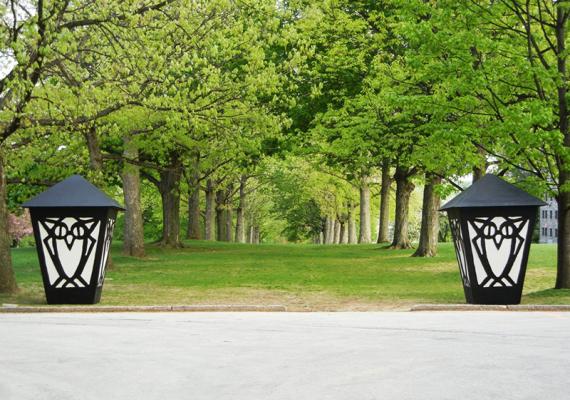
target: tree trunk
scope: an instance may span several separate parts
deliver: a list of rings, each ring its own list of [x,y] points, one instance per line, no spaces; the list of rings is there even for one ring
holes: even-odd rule
[[[356,226],[354,215],[354,208],[352,204],[348,204],[348,243],[351,244],[357,244]]]
[[[160,172],[160,182],[159,189],[162,201],[163,217],[163,235],[161,241],[161,245],[165,247],[178,248],[183,246],[180,240],[180,183],[182,171],[182,166],[178,157],[174,156],[170,165],[165,169]]]
[[[556,283],[555,287],[558,289],[566,289],[570,288],[570,193],[567,187],[570,183],[570,167],[563,156],[560,160],[559,176],[560,192],[558,196],[558,205],[559,217],[558,221],[557,272]],[[568,104],[566,60],[567,56],[565,47],[566,41],[565,27],[569,11],[560,4],[556,7],[557,11],[557,21],[556,25],[557,65],[558,72],[561,78],[557,90],[558,94],[559,128],[564,140],[564,146],[566,149],[570,148],[569,115]]]
[[[215,211],[216,207],[215,200],[215,188],[213,183],[211,179],[208,179],[206,184],[205,195],[206,200],[205,223],[205,240],[214,240],[215,234]]]
[[[474,183],[482,177],[484,176],[484,173],[482,168],[475,166],[477,167],[473,167],[472,178],[472,183]]]
[[[236,222],[235,241],[238,243],[245,243],[245,211],[247,204],[247,198],[246,187],[248,178],[246,175],[242,175],[240,180],[239,197],[239,202],[238,207],[236,211]]]
[[[334,221],[334,244],[340,244],[341,226],[340,220],[336,219]]]
[[[486,153],[485,150],[480,147],[477,147],[477,152],[481,157],[482,161],[482,165],[477,165],[473,167],[472,172],[472,183],[474,183],[485,175],[487,167],[487,164],[485,160]]]
[[[339,243],[342,244],[347,244],[348,242],[348,224],[346,220],[342,220],[340,223],[340,236]]]
[[[225,194],[223,190],[217,190],[216,193],[216,241],[225,241],[226,237],[225,233],[226,225],[225,216],[226,218],[225,207]]]
[[[325,217],[324,239],[324,244],[332,244],[334,239],[333,236],[333,231],[332,218],[328,216]]]
[[[124,200],[125,204],[124,227],[123,254],[136,257],[145,257],[144,238],[144,233],[140,193],[140,171],[138,166],[127,160],[138,160],[138,149],[136,145],[132,143],[132,138],[127,135],[123,139],[124,144],[123,157],[124,157],[122,175]]]
[[[315,234],[314,233],[313,238],[312,240],[313,244],[321,244],[321,237],[320,232],[319,234]]]
[[[102,184],[103,174],[103,158],[97,134],[97,130],[95,125],[93,125],[83,131],[84,138],[85,138],[89,156],[91,170],[96,172],[96,175],[91,177],[91,181],[97,185]],[[107,269],[109,270],[113,269],[112,251],[108,254]]]
[[[381,188],[380,199],[379,226],[379,233],[377,243],[382,243],[389,242],[389,211],[390,195],[391,185],[392,181],[390,175],[390,166],[388,162],[384,161],[382,168]]]
[[[403,168],[397,167],[394,179],[396,182],[396,203],[395,218],[394,237],[391,246],[394,249],[407,249],[412,247],[409,239],[408,226],[409,200],[412,192],[415,186],[409,179],[408,172]]]
[[[363,244],[371,243],[371,226],[370,203],[370,189],[368,185],[367,179],[366,177],[362,179],[360,190],[360,224],[359,243]]]
[[[8,223],[7,194],[7,183],[4,168],[4,161],[2,151],[0,149],[0,293],[13,293],[17,291],[17,287],[14,273],[12,263],[10,246],[11,244],[11,240],[8,229]]]
[[[260,231],[259,227],[254,225],[254,226],[251,227],[251,237],[252,235],[251,243],[254,244],[260,244]]]
[[[231,243],[234,239],[233,234],[234,234],[233,219],[233,185],[230,185],[225,192],[224,200],[225,210],[224,221],[225,219],[225,231],[224,229],[225,236],[224,240]]]
[[[426,182],[423,193],[422,216],[420,235],[420,238],[417,250],[414,252],[413,256],[418,257],[432,257],[436,256],[439,230],[439,218],[440,196],[434,191],[435,186],[441,183],[441,178],[432,175],[426,174]]]
[[[188,239],[197,240],[201,239],[201,235],[200,220],[201,216],[200,211],[200,168],[199,170],[200,157],[199,153],[194,155],[194,159],[192,165],[192,169],[189,173],[188,186],[188,220],[186,236]]]
[[[202,235],[201,234],[200,220],[201,216],[200,209],[200,193],[199,182],[196,185],[188,188],[188,215],[187,234],[187,238],[193,240],[200,240]]]
[[[570,288],[570,202],[570,192],[561,192],[558,196],[558,217],[557,261],[557,272],[555,288],[558,289],[566,289]],[[570,174],[560,171],[560,178],[561,184],[570,182]]]
[[[100,147],[96,129],[95,124],[84,131],[84,137],[86,141],[89,156],[90,164],[91,169],[98,171],[102,171],[103,165],[103,159]]]
[[[225,236],[224,240],[230,242],[234,241],[233,240],[233,232],[234,234],[233,225],[233,210],[231,204],[226,204],[225,215],[225,224],[226,222],[225,231]]]

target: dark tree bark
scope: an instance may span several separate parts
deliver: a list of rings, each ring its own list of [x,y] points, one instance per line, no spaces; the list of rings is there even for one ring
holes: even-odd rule
[[[162,199],[163,219],[163,229],[162,238],[160,242],[161,246],[173,248],[178,248],[183,246],[180,240],[180,183],[182,172],[182,165],[178,156],[174,154],[170,164],[164,169],[160,171],[159,191]]]
[[[484,176],[484,173],[482,168],[477,167],[473,167],[472,178],[472,183],[474,183],[482,177]]]
[[[206,204],[205,217],[205,240],[214,240],[215,236],[215,211],[216,207],[215,200],[215,187],[213,181],[210,179],[208,179],[206,184],[205,193]]]
[[[566,192],[562,192],[557,196],[558,208],[558,220],[557,261],[557,274],[555,288],[559,289],[570,288],[570,203],[570,193]],[[564,172],[560,172],[560,176],[561,182],[570,183],[570,174]]]
[[[247,198],[246,189],[247,182],[248,178],[246,175],[242,175],[240,179],[239,196],[239,203],[236,212],[236,220],[235,241],[239,243],[245,243],[245,211]]]
[[[558,203],[559,219],[558,218],[557,274],[555,287],[558,289],[564,288],[566,289],[570,288],[570,193],[567,188],[570,183],[570,166],[565,158],[560,157],[558,161],[560,165],[559,179],[560,183],[559,194],[557,199]],[[557,69],[559,74],[562,79],[558,80],[559,83],[557,91],[558,95],[558,107],[559,129],[564,139],[564,145],[566,149],[570,148],[569,115],[568,105],[567,74],[566,29],[566,25],[570,11],[565,7],[559,4],[556,8],[557,12],[556,17],[556,25]]]
[[[195,240],[200,240],[201,236],[200,217],[201,219],[200,208],[200,153],[194,155],[191,170],[188,175],[188,220],[186,236],[188,239]]]
[[[339,240],[340,244],[347,244],[348,242],[348,224],[346,220],[341,220],[340,225],[340,238]]]
[[[390,174],[390,166],[388,162],[384,160],[382,167],[381,189],[380,196],[379,228],[379,233],[377,243],[382,243],[389,242],[389,215],[390,193],[392,180]]]
[[[86,141],[90,162],[90,167],[94,170],[101,171],[103,167],[103,158],[99,143],[97,132],[95,125],[93,125],[85,130],[84,131],[84,137]]]
[[[408,228],[409,199],[415,186],[410,180],[410,174],[408,170],[402,167],[397,167],[394,179],[396,182],[396,203],[395,218],[394,237],[391,246],[394,249],[407,249],[412,247],[409,237]]]
[[[7,194],[7,184],[4,169],[4,162],[3,155],[0,149],[0,293],[13,293],[17,291],[17,287],[13,268],[10,248],[11,244],[11,239],[8,233],[8,223]]]
[[[487,167],[487,165],[485,161],[485,152],[481,147],[477,147],[477,151],[480,155],[482,159],[482,165],[480,166],[474,166],[472,172],[472,183],[474,183],[485,175]]]
[[[435,186],[441,184],[441,178],[432,175],[426,174],[426,182],[423,193],[422,218],[419,244],[413,256],[418,257],[434,257],[437,253],[437,246],[439,230],[439,218],[440,196],[434,191]]]
[[[97,172],[97,175],[95,177],[95,184],[99,183],[103,176],[103,157],[100,146],[96,127],[97,126],[93,125],[87,129],[83,131],[84,137],[86,141],[90,162],[90,166],[93,171]],[[111,251],[108,256],[107,267],[108,270],[112,270],[114,266],[112,255]]]
[[[224,241],[232,242],[234,238],[233,237],[234,230],[233,223],[233,196],[234,192],[233,189],[233,185],[231,185],[225,190],[224,201],[225,214],[224,216],[225,226],[224,235],[225,233]]]
[[[217,190],[216,193],[216,241],[226,241],[226,225],[225,194],[223,190]]]
[[[371,243],[371,226],[370,203],[370,189],[367,181],[367,177],[364,177],[361,182],[360,189],[360,225],[359,238],[358,243],[364,244]]]
[[[136,145],[132,143],[132,138],[127,135],[123,139],[124,145],[124,149],[123,153],[124,161],[122,173],[123,190],[125,205],[125,218],[124,231],[123,254],[135,257],[145,257],[144,238],[144,233],[142,213],[140,197],[140,169],[136,164],[128,162],[128,160],[138,161],[138,149]]]

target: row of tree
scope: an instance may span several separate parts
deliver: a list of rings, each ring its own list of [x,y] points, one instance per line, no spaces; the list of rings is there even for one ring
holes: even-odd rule
[[[445,0],[439,2],[383,0],[256,1],[232,0],[131,0],[125,1],[11,0],[0,4],[0,51],[3,73],[0,86],[0,291],[16,290],[9,249],[8,215],[25,198],[71,173],[81,173],[124,198],[126,208],[123,237],[125,253],[143,257],[145,233],[159,221],[161,246],[180,247],[181,237],[258,242],[269,232],[277,229],[290,241],[312,240],[317,243],[371,243],[371,190],[379,192],[378,242],[390,242],[392,248],[410,248],[410,199],[416,185],[423,186],[421,229],[416,256],[434,256],[437,247],[439,198],[460,187],[458,178],[472,173],[476,180],[491,166],[535,194],[555,196],[559,205],[558,287],[570,287],[570,228],[568,90],[566,47],[569,1]],[[395,190],[392,238],[390,199]],[[160,196],[160,218],[156,219],[156,196]],[[181,234],[182,219],[187,219],[186,232]]]

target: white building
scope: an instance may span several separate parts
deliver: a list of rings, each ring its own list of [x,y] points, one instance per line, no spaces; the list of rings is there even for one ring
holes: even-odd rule
[[[540,208],[539,223],[540,230],[539,231],[539,243],[556,243],[558,236],[558,206],[556,200],[552,198],[548,198],[544,201],[546,201],[547,205]]]

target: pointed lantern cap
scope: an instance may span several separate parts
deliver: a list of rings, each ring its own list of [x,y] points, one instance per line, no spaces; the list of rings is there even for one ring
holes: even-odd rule
[[[546,205],[545,202],[533,196],[513,185],[492,174],[487,174],[478,180],[471,186],[440,208],[441,211],[457,208],[494,207],[516,207],[533,206],[538,207]]]
[[[62,207],[75,207],[80,208],[95,207],[112,208],[124,210],[124,208],[80,175],[74,175],[56,184],[50,188],[24,203],[22,206],[26,208]]]

